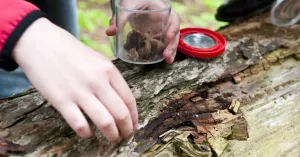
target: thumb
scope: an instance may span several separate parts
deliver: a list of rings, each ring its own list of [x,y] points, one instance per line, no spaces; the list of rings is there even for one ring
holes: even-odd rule
[[[116,35],[117,26],[116,25],[116,18],[117,17],[113,16],[110,21],[110,25],[108,29],[106,31],[106,35],[108,36],[112,36]]]
[[[123,30],[123,29],[128,21],[131,15],[131,13],[127,12],[120,12],[122,13],[118,13],[118,28],[119,30]],[[116,35],[117,31],[117,27],[116,14],[110,21],[110,27],[106,30],[106,34],[109,36],[113,36]]]

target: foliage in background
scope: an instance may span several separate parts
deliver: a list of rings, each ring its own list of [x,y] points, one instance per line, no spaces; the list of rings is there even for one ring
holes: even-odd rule
[[[79,9],[78,12],[78,19],[79,25],[81,29],[87,31],[91,33],[95,31],[96,29],[100,27],[105,27],[106,29],[109,25],[108,20],[109,22],[109,19],[107,15],[99,10],[94,9],[88,10],[83,10]]]
[[[99,43],[91,38],[89,35],[95,33],[97,29],[102,28],[106,28],[109,26],[109,22],[108,22],[110,19],[105,12],[98,9],[93,8],[89,8],[88,2],[84,1],[80,1],[78,4],[78,12],[77,10],[78,17],[78,21],[79,27],[81,32],[87,32],[85,33],[81,33],[80,38],[81,41],[88,46],[97,51],[100,52],[109,57],[112,55],[111,49],[109,44],[105,43]],[[97,4],[102,5],[108,2],[108,0],[90,0],[90,2],[99,3]]]
[[[222,0],[202,0],[202,3],[209,8],[213,10],[217,9],[224,1]]]
[[[185,22],[181,23],[181,28],[188,27],[197,27],[208,28],[214,30],[216,30],[223,26],[227,25],[227,23],[218,21],[215,18],[215,13],[217,8],[222,4],[224,0],[199,0],[197,1],[193,1],[198,4],[192,5],[187,6],[183,4],[182,5],[182,1],[173,1],[172,4],[173,9],[180,15],[182,19],[188,18],[186,19],[188,20],[181,20]]]
[[[112,51],[109,38],[104,34],[104,30],[109,26],[109,21],[111,17],[110,7],[105,7],[110,3],[109,0],[78,0],[78,19],[79,27],[81,32],[80,40],[87,45],[97,51],[100,52],[109,57],[112,57]],[[215,16],[216,9],[225,1],[223,0],[172,0],[172,5],[173,9],[177,12],[181,19],[181,28],[188,27],[197,27],[208,28],[214,30],[216,30],[221,27],[227,25],[227,23],[223,22],[216,21]],[[104,40],[95,39],[95,36],[104,39]]]

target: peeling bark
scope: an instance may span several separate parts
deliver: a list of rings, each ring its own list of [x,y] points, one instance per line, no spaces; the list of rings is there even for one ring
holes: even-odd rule
[[[8,147],[3,147],[0,143],[0,153],[12,156],[86,156],[90,157],[105,156],[209,156],[233,157],[256,156],[264,157],[275,156],[300,156],[299,146],[300,140],[300,99],[299,95],[300,89],[300,42],[299,38],[300,30],[299,24],[286,28],[273,27],[269,20],[268,13],[240,23],[233,24],[219,31],[226,37],[228,43],[225,54],[215,59],[209,60],[199,60],[178,55],[176,62],[170,66],[164,63],[142,66],[127,64],[119,60],[113,61],[129,84],[137,100],[140,117],[140,129],[132,135],[132,137],[117,144],[110,144],[96,129],[96,135],[89,139],[81,139],[72,131],[58,112],[33,89],[11,97],[0,100],[0,136],[1,140],[18,147],[21,153],[7,152]]]

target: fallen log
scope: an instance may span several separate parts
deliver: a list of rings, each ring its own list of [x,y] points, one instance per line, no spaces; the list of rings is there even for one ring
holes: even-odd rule
[[[146,66],[138,66],[125,63],[119,60],[114,61],[131,88],[137,100],[140,119],[140,127],[131,137],[116,144],[108,143],[96,128],[96,135],[89,139],[81,139],[72,131],[58,112],[32,88],[17,95],[0,100],[0,155],[13,156],[86,156],[90,157],[105,156],[198,156],[207,157],[211,156],[232,157],[257,156],[261,157],[280,156],[300,156],[300,93],[300,38],[300,24],[285,28],[276,27],[271,24],[267,13],[242,22],[235,23],[218,31],[227,38],[226,52],[220,57],[210,60],[201,60],[187,57],[179,54],[174,64],[170,65],[163,63]]]

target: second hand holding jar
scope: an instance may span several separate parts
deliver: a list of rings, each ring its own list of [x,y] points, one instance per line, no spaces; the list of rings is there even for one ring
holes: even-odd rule
[[[117,57],[126,62],[137,64],[152,64],[160,62],[164,60],[163,53],[168,43],[166,39],[166,31],[168,27],[168,24],[171,11],[171,4],[170,0],[133,0],[129,2],[128,0],[116,0],[116,16],[117,26],[116,45]]]

